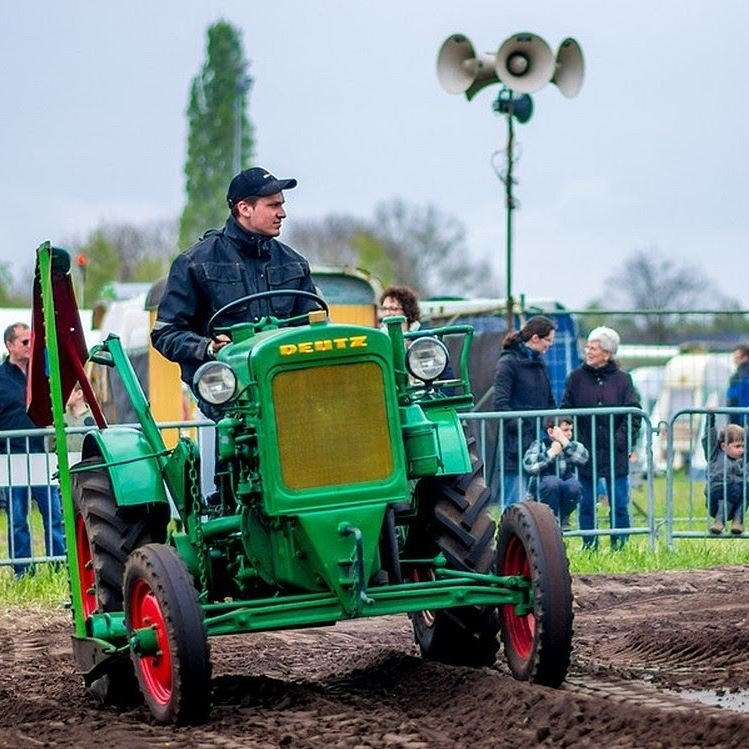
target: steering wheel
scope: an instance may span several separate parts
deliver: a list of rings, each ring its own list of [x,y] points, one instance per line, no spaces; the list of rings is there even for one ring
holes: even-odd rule
[[[225,305],[214,313],[207,323],[207,336],[213,339],[215,332],[219,332],[215,321],[234,308],[243,304],[279,296],[294,296],[302,298],[312,299],[329,315],[329,307],[326,301],[322,297],[315,293],[303,290],[288,289],[279,289],[253,293],[240,297]],[[294,321],[302,319],[308,314],[306,313],[292,317],[283,319],[282,318],[281,323],[287,325]]]

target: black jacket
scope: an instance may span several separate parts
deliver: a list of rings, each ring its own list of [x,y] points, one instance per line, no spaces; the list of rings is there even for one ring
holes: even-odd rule
[[[194,246],[177,257],[173,262],[158,309],[156,322],[151,333],[151,340],[155,348],[167,358],[180,364],[183,381],[191,385],[193,376],[198,367],[208,359],[207,350],[209,342],[207,324],[212,315],[223,306],[245,295],[277,289],[291,289],[315,292],[308,263],[304,257],[278,240],[248,232],[242,228],[233,216],[229,216],[223,229],[209,232]],[[256,320],[268,313],[280,318],[286,318],[304,313],[318,306],[307,297],[279,296],[238,306],[216,321],[221,326]]]
[[[6,358],[0,366],[0,430],[30,430],[39,428],[28,415],[26,409],[26,400],[27,378],[21,369]],[[8,440],[6,438],[0,439],[0,453],[6,453],[9,444],[11,453],[27,453],[27,439],[19,437]],[[28,438],[28,452],[44,452],[44,442],[41,436]]]
[[[619,414],[611,417],[605,415],[576,417],[575,437],[587,446],[593,459],[578,468],[581,476],[592,476],[594,471],[598,477],[606,478],[611,475],[611,436],[613,427],[614,476],[619,477],[629,475],[629,453],[634,450],[642,420],[640,415]],[[584,363],[569,374],[560,408],[572,409],[595,408],[607,406],[641,408],[639,397],[629,374],[618,367],[615,361],[611,360],[603,367],[596,369]],[[595,421],[595,439],[593,434]]]
[[[515,342],[502,351],[498,360],[495,374],[494,395],[494,407],[496,411],[550,410],[556,407],[552,391],[548,368],[544,359],[520,342]],[[516,472],[526,450],[533,440],[538,438],[543,429],[537,428],[537,418],[520,421],[522,434],[518,435],[518,419],[510,419],[503,421],[504,466],[506,471]]]

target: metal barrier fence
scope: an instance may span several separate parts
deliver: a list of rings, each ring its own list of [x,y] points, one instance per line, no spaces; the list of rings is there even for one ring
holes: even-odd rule
[[[53,429],[0,432],[0,500],[0,506],[5,517],[0,519],[0,526],[4,525],[0,538],[0,565],[13,565],[18,573],[22,572],[32,563],[64,560],[64,536],[58,487],[52,477],[56,468],[56,455],[46,452],[30,452],[39,448],[39,442],[49,443]]]
[[[653,432],[647,413],[635,408],[593,408],[573,410],[542,410],[507,412],[491,412],[467,414],[462,417],[468,432],[476,438],[479,454],[484,463],[486,476],[500,509],[516,499],[540,499],[537,481],[535,495],[528,491],[530,475],[523,469],[522,460],[529,446],[527,437],[522,439],[523,424],[530,426],[531,439],[540,439],[545,433],[543,426],[545,417],[569,417],[573,424],[572,440],[577,440],[578,420],[588,419],[592,421],[593,443],[585,445],[590,455],[586,471],[576,470],[582,489],[588,493],[588,521],[564,531],[566,537],[580,537],[585,545],[596,545],[600,536],[611,536],[614,546],[630,535],[646,535],[650,546],[654,548],[661,519],[657,517],[655,500],[652,440]],[[634,443],[628,436],[622,448],[637,458],[637,464],[633,463],[628,477],[617,476],[615,469],[616,445],[615,422],[623,422],[628,434],[633,419],[642,420],[641,438]],[[631,497],[633,486],[644,496],[639,502],[633,502]],[[518,434],[508,444],[507,432]],[[641,464],[644,470],[636,472],[632,469]],[[603,458],[602,465],[598,465],[598,457]],[[512,493],[516,486],[520,495]]]
[[[594,489],[591,527],[581,528],[577,522],[579,512],[573,513],[572,526],[563,535],[590,543],[601,537],[646,536],[651,549],[661,537],[670,545],[674,539],[700,537],[710,538],[749,537],[746,533],[716,535],[710,532],[711,519],[707,512],[705,485],[709,476],[701,445],[705,421],[709,413],[715,413],[719,425],[729,419],[743,423],[749,419],[749,409],[686,410],[678,412],[670,421],[653,425],[644,411],[628,408],[566,410],[564,411],[482,412],[461,415],[467,432],[476,439],[478,452],[484,463],[487,480],[500,506],[504,501],[506,483],[519,484],[522,490],[520,500],[529,499],[526,489],[528,476],[520,463],[511,468],[506,459],[512,445],[505,438],[503,424],[514,424],[517,429],[530,422],[533,436],[543,434],[543,417],[564,414],[573,417],[573,440],[578,420],[591,418],[603,426],[608,462],[613,465],[615,419],[642,419],[642,427],[636,445],[629,441],[622,447],[637,457],[631,462],[625,497],[627,525],[620,524],[622,501],[622,484],[612,472],[599,466],[596,456],[601,445],[584,445],[590,452],[590,481]],[[0,567],[63,560],[63,553],[54,553],[55,530],[46,519],[55,519],[54,503],[59,501],[56,476],[57,462],[54,453],[10,452],[11,440],[23,440],[28,448],[29,441],[39,437],[48,438],[54,433],[51,429],[0,432]],[[201,449],[202,483],[205,495],[213,491],[214,424],[209,421],[195,422],[171,422],[158,425],[163,430],[179,430],[196,436]],[[23,502],[29,521],[28,538],[31,554],[18,554],[18,536],[12,532],[19,502]],[[521,457],[526,445],[520,443],[514,446]],[[747,489],[745,485],[742,496],[743,508],[747,503]],[[70,434],[85,432],[85,428],[68,429]],[[43,492],[32,492],[31,487],[43,487]],[[71,463],[76,462],[78,455],[70,454]],[[14,504],[12,486],[18,490]]]
[[[740,438],[745,444],[747,426],[749,426],[749,409],[724,407],[713,409],[686,409],[678,411],[670,420],[657,425],[654,466],[656,473],[662,472],[666,479],[667,516],[665,526],[666,541],[670,547],[674,538],[690,538],[708,535],[714,538],[745,537],[744,518],[749,498],[749,476],[747,472],[745,452],[740,458],[740,473],[730,472],[730,460],[721,461],[711,468],[710,455],[720,449],[721,431],[731,423],[743,428]],[[708,501],[710,484],[724,501],[720,513],[711,515]],[[735,501],[733,505],[738,512],[740,531],[732,522],[731,505],[724,500],[733,494]],[[710,533],[710,527],[717,518],[725,527],[726,533]],[[668,466],[677,466],[679,470],[667,470]],[[714,420],[714,430],[710,429],[710,420]]]
[[[31,564],[60,562],[65,560],[64,541],[57,470],[57,458],[54,452],[54,429],[50,427],[45,429],[0,431],[0,568],[12,566],[19,575]],[[204,460],[201,465],[201,483],[206,494],[211,492],[213,484],[214,425],[211,421],[164,422],[158,426],[165,433],[171,431],[188,432],[197,438]],[[67,435],[83,434],[91,428],[85,427],[66,428]],[[80,452],[68,452],[69,462],[72,466],[80,460]],[[48,452],[31,451],[39,448],[41,440]]]

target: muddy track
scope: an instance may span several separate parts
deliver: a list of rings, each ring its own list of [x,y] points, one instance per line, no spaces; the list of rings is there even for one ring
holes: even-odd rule
[[[408,749],[554,746],[559,747],[745,747],[749,733],[749,713],[701,704],[692,697],[695,690],[727,696],[749,687],[749,567],[732,567],[712,571],[626,575],[578,576],[575,580],[575,649],[569,677],[561,689],[553,690],[514,681],[500,659],[495,667],[475,670],[424,662],[415,649],[407,617],[395,617],[346,623],[332,628],[212,639],[214,706],[210,723],[189,729],[154,725],[143,706],[121,712],[92,704],[73,670],[70,647],[69,612],[7,612],[0,615],[0,747],[141,747],[308,748],[401,747]]]

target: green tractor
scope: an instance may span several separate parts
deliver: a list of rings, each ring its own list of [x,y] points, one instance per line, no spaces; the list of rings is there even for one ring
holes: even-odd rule
[[[529,501],[507,507],[496,525],[480,459],[458,416],[472,406],[467,367],[472,329],[462,325],[403,334],[399,318],[391,318],[385,330],[330,322],[323,298],[317,298],[321,309],[301,318],[221,326],[227,308],[286,291],[241,298],[214,315],[210,326],[233,341],[195,374],[195,388],[215,418],[216,493],[201,491],[201,454],[195,440],[185,435],[168,448],[119,339],[111,336],[88,352],[82,341],[67,252],[44,243],[37,252],[31,413],[39,423],[55,423],[74,625],[73,655],[88,691],[106,704],[126,704],[141,695],[157,722],[182,724],[208,720],[211,708],[210,636],[329,625],[346,619],[408,614],[423,658],[476,667],[494,665],[500,645],[514,677],[556,688],[566,677],[572,646],[572,593],[565,548],[554,516],[545,505]],[[86,376],[86,360],[115,369],[138,417],[138,426],[106,425]],[[86,434],[79,464],[68,465],[63,417],[65,398],[75,382],[80,380],[99,425]],[[444,375],[448,364],[447,336],[463,337],[456,376]]]

